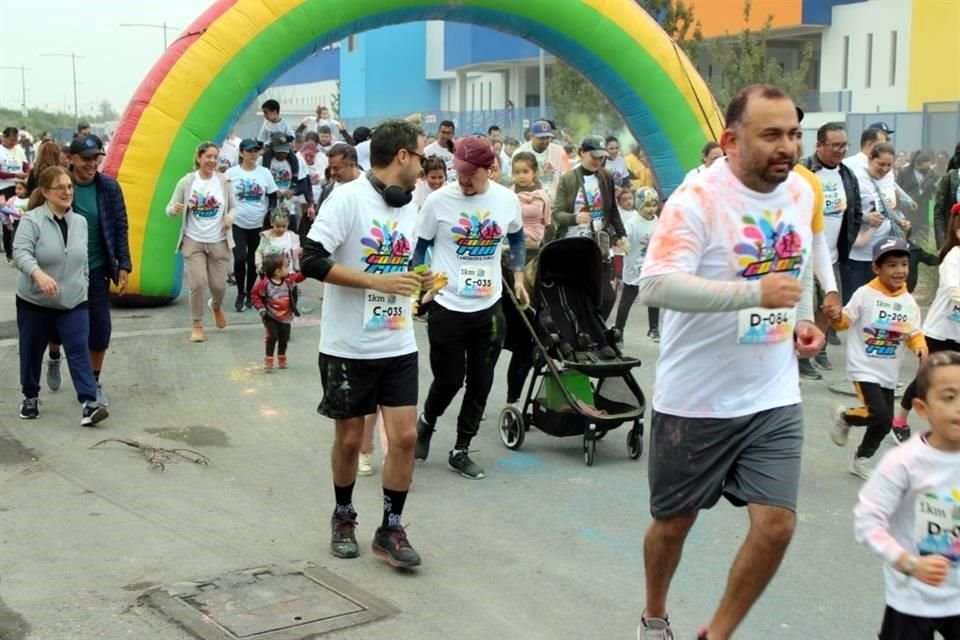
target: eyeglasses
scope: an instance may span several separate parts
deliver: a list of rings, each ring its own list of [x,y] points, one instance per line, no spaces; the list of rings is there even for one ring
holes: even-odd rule
[[[849,143],[843,142],[845,143],[828,143],[824,144],[832,150],[838,152],[845,151],[849,149]]]
[[[50,191],[55,191],[64,193],[65,192],[70,192],[74,191],[74,184],[67,184],[65,185],[60,185],[54,186],[49,188]]]
[[[421,163],[425,158],[425,156],[415,151],[409,149],[405,149],[406,152],[410,154],[417,157]]]

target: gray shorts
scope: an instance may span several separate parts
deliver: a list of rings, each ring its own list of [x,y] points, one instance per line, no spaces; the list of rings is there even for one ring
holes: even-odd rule
[[[678,417],[653,411],[651,428],[648,478],[651,492],[651,513],[656,520],[688,515],[713,507],[723,494],[733,505],[760,504],[796,510],[803,439],[803,420],[801,406],[797,404],[736,418],[724,419]]]

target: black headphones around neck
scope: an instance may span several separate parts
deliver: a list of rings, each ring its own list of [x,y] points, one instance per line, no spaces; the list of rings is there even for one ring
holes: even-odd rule
[[[413,191],[405,191],[402,187],[395,185],[387,185],[373,174],[373,170],[368,170],[366,175],[370,183],[381,196],[387,205],[394,208],[400,208],[405,206],[412,201],[413,195]]]

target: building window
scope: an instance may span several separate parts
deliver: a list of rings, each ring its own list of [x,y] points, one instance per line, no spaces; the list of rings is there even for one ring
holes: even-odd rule
[[[348,36],[347,48],[348,52],[354,52],[356,48],[356,37],[357,36],[353,35]]]
[[[889,82],[890,86],[895,86],[896,82],[896,72],[897,50],[897,31],[891,31],[890,36],[890,71]]]
[[[849,88],[849,63],[850,41],[850,36],[844,36],[843,41],[842,79],[842,88],[845,90]]]
[[[865,68],[865,87],[870,89],[872,81],[873,44],[873,34],[868,32],[867,37],[866,59]]]

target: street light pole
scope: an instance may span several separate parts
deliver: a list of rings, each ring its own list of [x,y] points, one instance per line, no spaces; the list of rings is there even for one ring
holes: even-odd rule
[[[70,57],[72,64],[73,86],[75,114],[75,124],[79,124],[78,91],[78,86],[76,72],[76,59],[79,58],[84,59],[72,52],[70,53],[51,53],[39,54],[43,57]]]
[[[166,21],[163,21],[162,24],[140,23],[123,23],[119,25],[122,27],[137,27],[161,29],[163,36],[163,47],[165,51],[168,47],[167,32],[168,31],[180,32],[180,29],[176,27],[171,27],[167,25]]]
[[[11,70],[18,70],[21,72],[22,92],[21,111],[22,117],[26,118],[28,114],[27,110],[26,93],[25,71],[30,70],[21,64],[19,67],[15,66],[2,66],[0,69]]]

